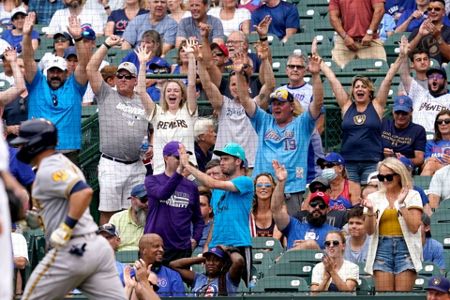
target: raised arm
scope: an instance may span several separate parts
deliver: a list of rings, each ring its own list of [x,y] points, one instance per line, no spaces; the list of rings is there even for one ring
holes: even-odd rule
[[[195,40],[189,39],[186,44],[183,48],[186,53],[187,53],[188,57],[188,76],[187,97],[187,101],[188,109],[190,114],[194,114],[196,112],[197,108],[196,84],[196,62],[194,54]]]
[[[210,25],[203,23],[199,23],[200,34],[202,38],[201,53],[201,61],[208,73],[213,84],[218,88],[220,88],[220,84],[222,79],[222,71],[215,64],[212,59],[212,52],[210,47],[209,38],[209,34],[211,29]]]
[[[86,84],[88,80],[87,72],[86,71],[86,67],[92,54],[92,50],[88,46],[84,44],[83,40],[77,40],[82,38],[82,31],[80,23],[77,16],[69,16],[69,23],[68,30],[71,35],[75,41],[76,50],[78,55],[78,63],[76,68],[74,72],[75,78],[78,83],[82,85]]]
[[[284,229],[289,225],[290,219],[286,206],[284,203],[285,201],[284,189],[288,174],[284,165],[280,165],[278,161],[273,160],[272,165],[274,169],[276,178],[277,178],[278,182],[273,192],[271,199],[271,209],[277,228],[282,231]]]
[[[312,76],[313,95],[313,99],[309,107],[311,115],[316,120],[320,115],[323,104],[323,86],[322,81],[320,77],[321,64],[322,60],[317,54],[313,54],[309,61],[308,69]]]
[[[248,58],[246,53],[236,52],[233,58],[233,63],[232,67],[236,77],[237,87],[237,91],[238,97],[240,102],[244,108],[248,116],[252,116],[255,114],[257,107],[256,103],[251,99],[247,89],[243,88],[243,84],[246,80],[245,75],[245,65],[244,61]]]
[[[95,94],[99,94],[103,80],[99,68],[103,59],[107,53],[108,49],[121,43],[121,39],[117,36],[112,35],[112,36],[106,38],[105,42],[100,46],[91,58],[88,64],[86,69],[89,81],[91,85],[92,89]]]
[[[256,103],[263,109],[266,110],[269,105],[269,97],[274,88],[276,83],[274,75],[272,66],[270,60],[270,48],[267,42],[259,42],[256,48],[258,55],[261,60],[260,71],[260,77],[264,77],[264,82],[258,95],[256,99]]]
[[[207,69],[206,62],[203,57],[200,53],[196,52],[196,57],[198,64],[198,73],[202,86],[211,105],[214,110],[218,112],[221,110],[223,103],[223,96],[220,92],[217,86],[213,83],[209,73]]]
[[[155,106],[154,101],[159,101],[159,99],[152,99],[147,92],[146,87],[146,63],[150,60],[152,52],[151,51],[147,52],[145,46],[139,46],[135,51],[139,61],[140,66],[139,67],[139,71],[137,85],[137,92],[139,95],[142,104],[146,112],[147,116],[150,116],[154,110]]]
[[[396,27],[395,31],[396,33],[405,32],[407,29],[410,23],[413,19],[418,19],[422,17],[423,15],[423,13],[419,10],[417,9],[403,22]],[[401,17],[400,19],[402,19]]]
[[[195,278],[195,272],[191,271],[189,267],[196,264],[201,264],[205,262],[207,260],[203,257],[191,257],[187,258],[183,258],[172,261],[169,263],[169,267],[173,269],[179,273],[185,283],[192,284]]]
[[[14,48],[7,48],[4,52],[4,56],[6,60],[10,63],[12,69],[14,81],[14,86],[12,86],[6,90],[0,93],[0,105],[5,106],[12,101],[18,98],[26,89],[24,78],[24,76],[21,71],[19,66],[17,63],[17,54]]]
[[[25,18],[23,29],[23,41],[22,39],[23,53],[22,51],[24,64],[26,66],[24,75],[25,79],[28,83],[32,82],[36,74],[37,70],[37,65],[34,59],[34,50],[32,46],[32,40],[31,35],[36,18],[35,12],[30,12]]]
[[[328,80],[330,84],[336,98],[336,100],[341,110],[348,108],[351,104],[351,101],[349,96],[334,73],[331,69],[326,63],[322,61],[320,67],[321,65],[321,70]]]

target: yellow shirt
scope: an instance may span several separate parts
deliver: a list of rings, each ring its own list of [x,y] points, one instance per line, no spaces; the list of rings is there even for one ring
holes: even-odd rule
[[[131,206],[129,209],[113,214],[110,219],[109,222],[115,225],[120,237],[121,241],[118,251],[135,250],[139,249],[138,245],[139,241],[143,234],[144,230],[144,226],[137,225],[131,218]]]
[[[393,208],[386,208],[383,213],[383,214],[380,219],[379,224],[379,234],[385,236],[401,236],[403,235],[398,218],[398,213],[397,209]]]

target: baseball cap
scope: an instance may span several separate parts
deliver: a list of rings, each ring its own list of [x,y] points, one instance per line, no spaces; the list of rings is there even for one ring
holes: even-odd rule
[[[396,96],[394,99],[394,103],[393,110],[394,112],[399,111],[407,112],[411,112],[413,107],[412,99],[408,96],[405,95],[401,96]]]
[[[328,180],[323,177],[319,176],[314,179],[313,180],[309,185],[308,187],[310,191],[314,188],[318,186],[322,186],[328,188],[329,188],[329,184]]]
[[[179,147],[181,143],[180,143],[177,141],[170,141],[164,146],[163,151],[163,156],[175,156],[179,157]],[[190,151],[188,151],[186,150],[187,153],[191,155],[194,154]]]
[[[224,259],[228,258],[228,254],[225,251],[218,247],[213,247],[208,250],[208,251],[203,253],[203,256],[210,255],[208,254],[214,255],[220,258]]]
[[[117,230],[115,225],[111,223],[106,223],[104,224],[98,228],[97,232],[98,234],[104,232],[110,235],[110,236],[114,236],[119,237],[119,234]]]
[[[320,166],[321,165],[324,163],[333,163],[341,165],[345,165],[345,161],[342,156],[338,153],[334,152],[331,152],[324,157],[326,158],[318,158],[316,162],[316,164]]]
[[[447,79],[447,74],[444,68],[442,67],[432,67],[434,68],[430,68],[426,73],[427,78],[430,75],[434,73],[438,73],[444,76],[445,79]]]
[[[90,25],[82,25],[82,30],[81,37],[88,40],[95,40],[96,38],[96,34],[95,32]]]
[[[64,58],[67,59],[68,57],[73,55],[78,56],[76,50],[77,49],[73,46],[70,46],[64,50]]]
[[[158,58],[155,61],[155,58],[149,66],[150,71],[151,70],[158,69],[165,69],[170,72],[170,66],[164,59]]]
[[[147,196],[147,192],[145,188],[144,184],[139,184],[135,186],[134,186],[131,191],[130,195],[133,197],[139,198],[143,198]]]
[[[435,276],[431,278],[428,283],[428,287],[424,289],[427,290],[433,290],[438,291],[444,293],[450,293],[450,281],[446,278],[442,276]]]
[[[65,59],[59,56],[55,56],[48,62],[46,70],[48,70],[54,68],[58,68],[63,71],[66,71],[67,69],[67,64]]]
[[[226,56],[224,57],[228,57],[229,56],[229,52],[227,48],[224,44],[214,43],[213,42],[210,46],[211,51],[212,50],[216,48],[217,48]]]
[[[16,8],[11,11],[11,20],[13,20],[14,19],[16,15],[21,14],[25,15],[24,16],[28,15],[27,11],[22,7],[24,6],[20,6]]]
[[[137,69],[135,65],[133,63],[129,62],[122,62],[118,67],[117,71],[124,70],[128,71],[131,74],[135,76],[137,76]]]
[[[314,193],[311,193],[310,198],[310,202],[314,200],[319,199],[323,201],[326,205],[329,205],[330,200],[330,196],[326,193],[319,191],[318,191]]]
[[[371,184],[370,183],[374,184],[378,184],[379,182],[377,175],[378,175],[378,171],[375,171],[371,173],[368,176],[367,180],[367,184]]]
[[[410,171],[414,169],[414,166],[411,160],[403,156],[399,158],[399,159],[408,170]]]
[[[247,161],[246,158],[245,152],[241,145],[240,145],[236,143],[229,143],[225,145],[225,147],[221,150],[216,150],[215,149],[214,154],[218,156],[228,155],[241,159],[245,165]]]
[[[59,32],[57,33],[53,36],[53,38],[54,40],[58,38],[59,37],[63,37],[69,41],[70,41],[72,42],[72,38],[70,34],[66,32]]]
[[[294,100],[294,98],[292,94],[287,90],[283,88],[279,88],[269,95],[271,96],[270,97],[269,102],[271,102],[275,100],[282,102],[293,102]]]

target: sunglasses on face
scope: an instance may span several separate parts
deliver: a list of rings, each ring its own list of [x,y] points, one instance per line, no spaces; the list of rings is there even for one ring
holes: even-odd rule
[[[135,76],[131,75],[120,74],[116,74],[117,79],[120,79],[118,80],[125,78],[127,80],[131,80],[135,78]]]
[[[377,177],[380,182],[388,181],[389,182],[393,181],[394,176],[399,175],[397,174],[394,173],[390,174],[385,174],[387,175],[378,174]]]
[[[334,163],[325,163],[321,165],[320,168],[323,169],[327,168],[331,168],[337,165]]]
[[[439,119],[435,122],[439,125],[443,125],[443,124],[447,125],[450,124],[450,118],[446,118],[448,119]]]
[[[428,76],[428,79],[431,79],[440,80],[444,79],[444,76],[441,74],[432,74]]]
[[[147,196],[142,196],[144,197],[140,197],[138,198],[140,202],[144,204],[147,203],[148,199]]]
[[[290,64],[286,66],[290,69],[296,69],[300,70],[305,69],[305,66],[303,65],[296,65]]]
[[[313,201],[312,203],[311,201],[309,205],[313,208],[314,208],[318,206],[320,210],[321,209],[322,210],[326,208],[328,206],[325,203],[317,201]]]
[[[267,188],[271,188],[272,186],[272,184],[268,183],[257,183],[256,186],[258,188],[263,188],[261,187]]]
[[[219,52],[212,52],[213,57],[214,56],[222,57],[225,55],[223,53]]]
[[[67,39],[62,37],[55,39],[55,43],[62,43],[67,41]]]
[[[407,116],[408,114],[408,112],[400,111],[395,111],[394,114],[403,116]]]
[[[324,244],[326,247],[330,247],[332,245],[335,247],[339,245],[340,243],[340,241],[334,240],[330,241],[325,241]]]
[[[309,188],[312,193],[314,193],[318,191],[325,192],[327,191],[327,188],[323,186],[319,185],[317,186],[313,186]]]
[[[433,10],[437,12],[440,12],[442,9],[439,7],[428,7],[427,10],[429,11],[433,11]]]

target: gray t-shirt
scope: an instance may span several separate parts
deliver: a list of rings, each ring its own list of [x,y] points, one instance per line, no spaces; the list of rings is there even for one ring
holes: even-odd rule
[[[178,31],[176,35],[178,37],[183,37],[187,39],[194,36],[201,42],[202,39],[199,28],[192,17],[186,17],[188,18],[183,18],[180,22],[178,27]],[[223,27],[221,22],[218,18],[208,15],[207,16],[207,24],[211,26],[211,30],[209,34],[209,38],[208,39],[211,44],[214,38],[219,38],[224,39],[224,34]]]
[[[121,95],[103,81],[99,94],[97,94],[100,135],[100,151],[105,154],[126,161],[134,161],[139,159],[139,154],[140,146],[144,138],[147,134],[148,124],[148,117],[145,112],[139,96],[135,93],[133,98],[129,98]]]
[[[47,241],[53,231],[57,229],[62,222],[64,221],[69,209],[69,201],[70,193],[75,185],[81,181],[86,182],[85,178],[81,170],[66,157],[62,154],[54,154],[42,160],[38,169],[34,183],[32,193],[33,201],[39,210],[41,216],[45,227]],[[89,208],[87,208],[73,230],[73,236],[96,232],[97,227],[90,213]]]
[[[428,80],[429,79],[419,80],[416,78],[415,77],[416,82],[425,89],[428,90]],[[406,92],[402,82],[400,82],[398,86],[397,94],[398,93],[407,94],[407,92]]]
[[[359,251],[353,251],[351,248],[351,236],[349,235],[346,240],[346,244],[344,252],[344,259],[354,263],[357,264],[361,263],[365,263],[367,258],[368,253],[368,249],[370,244],[371,237],[367,236],[363,245]]]
[[[176,35],[178,26],[177,22],[170,17],[166,15],[161,21],[156,24],[150,24],[150,16],[148,12],[147,14],[139,15],[134,18],[127,26],[122,36],[124,40],[128,42],[131,46],[135,47],[140,40],[143,33],[149,30],[154,30],[158,32],[161,36],[164,43],[172,45],[175,45]]]

